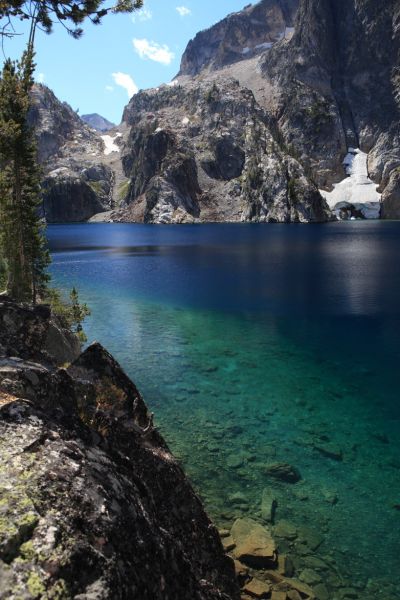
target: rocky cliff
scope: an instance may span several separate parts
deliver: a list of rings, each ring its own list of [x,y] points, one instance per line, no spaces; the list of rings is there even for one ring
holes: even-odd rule
[[[76,347],[45,307],[17,306],[2,296],[0,305],[0,598],[100,600],[112,599],[131,600],[238,600],[239,596],[232,560],[225,555],[218,533],[204,512],[202,505],[180,467],[154,426],[153,419],[136,388],[109,354],[98,344],[92,345],[79,356]],[[64,352],[55,355],[53,350],[60,347],[60,339],[64,344]]]
[[[60,102],[48,87],[36,83],[32,92],[32,104],[29,117],[31,126],[35,129],[38,146],[38,156],[44,170],[43,193],[43,214],[48,222],[75,222],[84,221],[96,214],[109,210],[116,204],[117,186],[120,182],[120,169],[118,156],[119,146],[115,145],[112,153],[108,151],[108,141],[114,137],[107,135],[103,136],[83,122],[77,114],[68,104]]]
[[[240,86],[236,80],[229,78],[218,78],[214,80],[196,81],[140,93],[133,97],[124,114],[124,120],[131,130],[122,157],[124,169],[131,181],[126,200],[127,208],[113,213],[114,220],[130,220],[159,223],[205,221],[240,221],[297,222],[322,221],[329,219],[329,212],[316,187],[307,175],[302,165],[282,145],[279,135],[275,135],[268,114],[257,104],[251,91]]]
[[[277,117],[279,126],[286,143],[293,146],[301,161],[309,165],[317,183],[326,190],[344,178],[343,162],[350,148],[358,149],[365,154],[366,166],[365,173],[382,191],[382,216],[390,218],[400,216],[398,177],[400,161],[399,112],[400,6],[396,0],[388,0],[382,6],[370,0],[351,0],[344,2],[337,0],[304,0],[300,3],[294,34],[289,43],[276,45],[260,59],[260,68],[270,92],[263,101]]]
[[[299,0],[263,0],[255,5],[250,4],[238,13],[233,13],[209,29],[198,33],[189,43],[182,57],[179,75],[189,75],[194,76],[205,70],[216,70],[254,55],[260,54],[276,42],[281,40],[287,36],[293,27]]]
[[[112,214],[114,220],[130,220],[159,223],[213,221],[306,222],[326,221],[332,216],[307,169],[284,141],[275,118],[258,102],[249,86],[238,81],[237,73],[228,67],[241,68],[277,43],[286,43],[290,37],[298,4],[296,0],[263,0],[259,5],[247,7],[239,13],[232,14],[209,30],[199,33],[184,52],[179,76],[171,85],[139,93],[134,96],[124,112],[123,122],[131,129],[122,156],[124,171],[130,182],[122,209]]]

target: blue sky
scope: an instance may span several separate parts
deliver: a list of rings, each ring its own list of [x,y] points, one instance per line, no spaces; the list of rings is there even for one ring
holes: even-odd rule
[[[99,27],[87,22],[84,27],[84,36],[79,40],[75,40],[59,25],[54,27],[54,32],[50,35],[38,32],[36,42],[36,76],[52,89],[60,99],[67,102],[81,114],[96,112],[116,123],[120,122],[123,108],[135,90],[149,88],[171,80],[179,70],[180,58],[188,42],[197,32],[210,26],[231,12],[239,10],[249,3],[244,0],[145,0],[143,10],[127,15],[110,15],[105,18]],[[4,53],[14,58],[20,55],[27,36],[21,35],[5,42]],[[17,23],[16,31],[23,31]]]

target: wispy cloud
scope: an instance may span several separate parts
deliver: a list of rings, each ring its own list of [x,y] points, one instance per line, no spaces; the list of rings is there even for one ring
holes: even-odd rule
[[[114,91],[114,87],[110,85],[106,85],[105,88],[105,90],[109,92],[113,92]]]
[[[36,78],[38,83],[44,83],[45,79],[45,74],[43,73],[38,73],[37,78]]]
[[[182,17],[187,16],[191,14],[191,10],[185,6],[178,6],[177,5],[176,10],[179,14]]]
[[[174,53],[171,51],[167,45],[161,45],[153,41],[150,41],[145,38],[141,39],[133,38],[133,45],[140,58],[144,59],[147,58],[154,61],[165,65],[169,65],[172,61],[174,57]]]
[[[133,23],[135,23],[139,21],[144,22],[142,21],[147,21],[152,19],[152,12],[148,9],[144,8],[132,14],[132,19]]]
[[[115,72],[117,73],[112,73],[112,77],[117,85],[123,87],[127,92],[129,98],[138,92],[138,88],[131,76],[127,74],[120,72]]]

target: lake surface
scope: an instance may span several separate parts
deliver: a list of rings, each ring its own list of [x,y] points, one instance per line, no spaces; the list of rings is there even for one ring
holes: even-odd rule
[[[297,576],[321,578],[327,586],[330,598],[345,598],[349,587],[365,600],[400,599],[400,427],[400,222],[341,222],[322,225],[205,225],[167,226],[116,224],[51,225],[47,231],[53,258],[52,271],[55,283],[67,291],[74,285],[93,311],[85,326],[89,340],[99,340],[114,354],[137,385],[156,416],[156,422],[175,454],[180,458],[216,523],[228,528],[235,517],[245,514],[259,517],[263,490],[270,489],[278,502],[275,521],[280,550],[292,556]],[[302,480],[296,485],[274,481],[266,475],[266,465],[278,462],[293,464],[301,472]]]

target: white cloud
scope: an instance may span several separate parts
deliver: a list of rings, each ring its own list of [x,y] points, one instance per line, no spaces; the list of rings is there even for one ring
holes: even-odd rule
[[[44,73],[38,73],[37,78],[37,82],[40,83],[44,83],[45,79],[45,77]]]
[[[185,6],[177,6],[176,9],[180,16],[182,17],[187,16],[191,14],[191,10]]]
[[[142,21],[141,22],[149,20],[153,19],[152,18],[152,13],[149,9],[143,8],[132,15],[132,20],[134,24],[138,21]]]
[[[116,84],[124,88],[127,92],[129,98],[138,92],[138,88],[133,80],[130,75],[121,72],[111,73]]]
[[[145,38],[141,39],[133,38],[133,45],[140,58],[144,59],[147,58],[154,61],[165,65],[169,65],[172,61],[174,57],[174,53],[171,51],[167,45],[161,45],[153,41],[150,41]]]
[[[114,87],[110,85],[106,85],[105,88],[105,90],[109,92],[113,92],[114,91]]]

